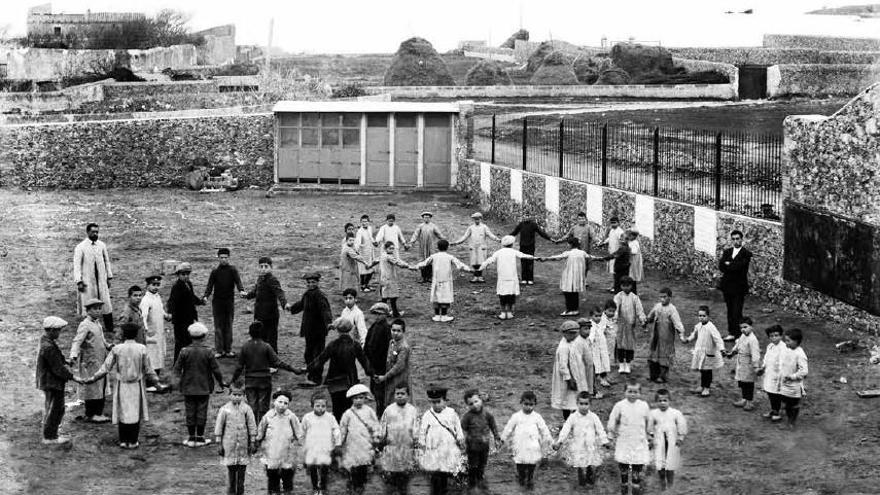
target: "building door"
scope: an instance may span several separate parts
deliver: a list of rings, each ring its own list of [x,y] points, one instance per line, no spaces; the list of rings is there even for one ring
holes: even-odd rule
[[[395,114],[395,146],[394,185],[404,187],[417,185],[418,176],[418,160],[419,156],[418,141],[417,114]]]
[[[299,144],[300,132],[300,114],[295,113],[293,114],[283,114],[279,115],[276,123],[278,131],[277,168],[278,181],[296,181],[299,177],[299,173],[300,148]]]
[[[742,65],[738,66],[739,74],[739,86],[738,90],[740,99],[767,99],[767,66],[761,65]]]
[[[425,114],[424,159],[424,187],[449,187],[450,183],[452,143],[450,114]]]
[[[367,117],[366,142],[366,171],[365,184],[373,186],[389,186],[390,146],[389,140],[388,113],[369,113]]]

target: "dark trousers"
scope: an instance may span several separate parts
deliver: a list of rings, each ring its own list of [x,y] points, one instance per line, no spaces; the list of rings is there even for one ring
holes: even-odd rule
[[[634,357],[634,349],[625,349],[615,348],[615,355],[619,363],[628,363],[633,361]]]
[[[409,472],[389,472],[385,471],[385,479],[390,488],[390,492],[399,495],[407,495],[411,476]]]
[[[700,370],[700,387],[706,389],[710,388],[713,380],[713,370]]]
[[[209,399],[209,395],[184,395],[185,407],[185,419],[187,427],[202,427],[202,432],[207,421],[207,414]]]
[[[44,390],[45,402],[43,420],[43,438],[49,440],[53,440],[58,438],[58,432],[65,410],[64,397],[64,390]]]
[[[307,468],[310,478],[313,490],[326,490],[327,488],[328,475],[329,471],[329,466],[323,465],[308,465]]]
[[[324,349],[325,345],[325,335],[318,335],[312,336],[306,335],[305,339],[304,362],[308,365],[316,358],[317,358]],[[322,370],[318,369],[319,370],[310,370],[307,375],[307,378],[314,383],[320,384],[322,381]]]
[[[228,482],[227,495],[245,495],[244,485],[247,465],[227,465],[228,475]]]
[[[579,311],[579,292],[563,292],[565,303],[566,311]]]
[[[781,400],[785,407],[786,415],[790,424],[794,424],[796,421],[799,413],[800,405],[801,398],[784,396],[781,396]]]
[[[622,489],[622,493],[625,493],[625,488],[629,483],[631,478],[634,493],[638,490],[640,490],[641,478],[641,473],[644,465],[638,464],[627,464],[619,463],[620,474]]]
[[[771,393],[767,393],[771,408],[771,411],[778,414],[781,409],[782,400],[782,396],[779,394]]]
[[[281,493],[282,489],[286,493],[292,493],[293,489],[294,469],[270,469],[266,468],[268,491],[271,494]]]
[[[533,476],[536,466],[535,464],[516,464],[517,477],[517,481],[519,485],[523,486],[527,486],[528,484],[533,483]]]
[[[428,267],[424,267],[420,268],[420,272],[422,280],[427,281],[432,281],[433,272],[433,268],[430,266],[426,266]]]
[[[591,485],[595,484],[595,474],[593,466],[588,466],[585,468],[578,468],[578,482],[579,486],[584,486]]]
[[[215,298],[212,302],[212,311],[214,323],[214,337],[215,351],[218,353],[228,353],[232,351],[233,336],[232,331],[234,316],[234,299],[223,300],[219,300]]]
[[[450,304],[444,303],[434,303],[433,307],[435,315],[446,315],[450,306]]]
[[[341,418],[345,411],[351,407],[351,399],[346,397],[346,390],[342,390],[340,392],[330,392],[332,412],[337,421],[341,421]]]
[[[468,483],[471,488],[484,484],[484,476],[486,467],[488,462],[489,450],[488,444],[486,446],[479,448],[467,448],[468,470]]]
[[[474,265],[472,265],[473,271],[473,276],[477,277],[481,277],[482,275],[482,270],[477,269],[481,266],[478,264]]]
[[[384,400],[385,394],[385,383],[377,383],[371,381],[370,388],[371,393],[374,398],[376,406],[376,411],[378,416],[381,417],[387,405]],[[374,371],[377,375],[386,373],[384,371],[380,372],[374,369]]]
[[[515,305],[516,301],[516,295],[512,294],[508,294],[510,295],[499,295],[499,297],[500,305],[505,306],[511,306]]]
[[[140,422],[129,424],[119,422],[118,424],[119,442],[133,444],[138,443],[139,439],[140,427],[141,426]]]
[[[246,387],[245,392],[246,400],[253,410],[255,417],[261,419],[270,410],[271,385],[269,388],[264,388]]]
[[[742,334],[739,327],[742,315],[744,305],[745,295],[744,293],[738,293],[724,292],[724,298],[727,309],[727,314],[728,334],[737,338]]]
[[[112,334],[114,331],[114,317],[112,313],[103,314],[104,331]]]
[[[752,401],[754,398],[755,382],[748,382],[738,381],[738,384],[741,390],[742,394],[742,398],[748,401]]]
[[[195,321],[181,322],[177,322],[173,322],[174,334],[174,361],[175,363],[182,349],[192,343],[192,339],[189,334],[188,327]]]
[[[661,485],[661,489],[664,490],[673,486],[674,480],[674,470],[662,470],[662,469],[657,471],[660,479]]]
[[[354,466],[349,469],[351,488],[357,493],[362,492],[367,482],[368,475],[371,465],[362,465],[360,466]]]
[[[392,316],[396,318],[396,317],[400,317],[400,313],[397,306],[397,297],[392,298],[383,298],[382,301],[389,305],[392,312]]]
[[[279,315],[271,316],[255,318],[255,321],[260,321],[263,326],[263,340],[267,342],[277,354],[278,350],[277,346],[278,342],[278,333]]]
[[[89,399],[84,401],[84,407],[85,409],[84,414],[87,418],[93,416],[98,416],[103,415],[103,413],[105,402],[105,398],[99,399]]]
[[[435,471],[430,473],[431,495],[446,495],[448,492],[448,485],[451,474],[446,472]]]
[[[527,259],[521,259],[521,279],[524,281],[534,281],[534,261]],[[525,254],[534,255],[535,253],[535,245],[524,245],[520,244],[520,251]]]

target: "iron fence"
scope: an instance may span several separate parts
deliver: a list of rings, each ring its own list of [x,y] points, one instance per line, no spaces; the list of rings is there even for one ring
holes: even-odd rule
[[[782,138],[773,135],[746,132],[726,133],[660,126],[650,127],[628,124],[576,121],[534,122],[525,117],[492,115],[474,117],[474,159],[533,172],[620,189],[761,218],[778,219],[781,210]]]

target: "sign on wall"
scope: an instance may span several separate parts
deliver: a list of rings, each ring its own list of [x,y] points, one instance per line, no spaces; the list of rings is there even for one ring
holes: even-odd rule
[[[510,196],[511,200],[518,204],[522,204],[522,171],[514,169],[510,169]]]
[[[653,240],[654,238],[654,198],[648,196],[637,194],[635,197],[635,226],[641,235]]]
[[[702,252],[712,255],[713,257],[717,256],[717,218],[715,210],[694,206],[694,247],[696,251]]]
[[[603,225],[603,190],[601,186],[590,184],[586,184],[587,195],[586,208],[586,213],[588,221],[596,224]]]
[[[783,279],[815,290],[880,316],[880,228],[869,224],[826,212],[817,210],[787,200],[785,206]]]

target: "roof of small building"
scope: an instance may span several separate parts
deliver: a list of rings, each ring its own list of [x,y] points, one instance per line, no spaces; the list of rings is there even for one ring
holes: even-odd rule
[[[358,113],[382,112],[407,113],[460,113],[459,103],[390,102],[386,101],[279,101],[273,108],[273,113],[300,112],[334,112],[343,113],[347,112]]]

